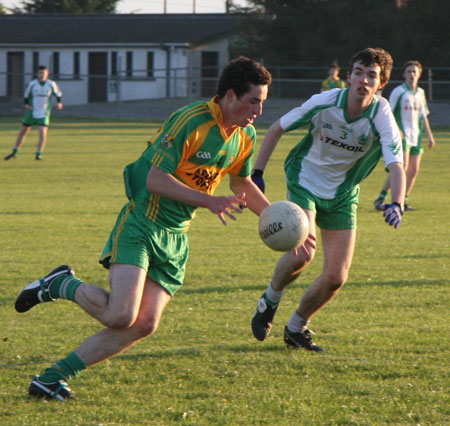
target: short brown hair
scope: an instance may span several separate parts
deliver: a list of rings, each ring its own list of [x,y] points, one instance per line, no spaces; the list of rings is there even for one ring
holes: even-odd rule
[[[416,60],[410,60],[403,64],[402,71],[402,75],[406,70],[406,68],[413,65],[413,66],[417,66],[419,70],[421,76],[423,68],[420,62]]]
[[[218,83],[217,94],[222,99],[228,89],[232,89],[238,98],[239,98],[250,90],[250,84],[257,85],[271,85],[272,77],[269,71],[262,65],[258,62],[243,56],[241,56],[227,63],[222,72]]]
[[[381,84],[385,85],[389,81],[393,65],[393,60],[391,56],[388,52],[381,48],[367,48],[356,53],[349,62],[350,72],[351,73],[353,69],[353,65],[357,62],[361,62],[365,66],[376,65],[380,66],[380,80]]]

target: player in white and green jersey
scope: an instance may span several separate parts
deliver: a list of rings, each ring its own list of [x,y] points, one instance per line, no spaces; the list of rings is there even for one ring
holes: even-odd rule
[[[424,90],[418,86],[418,81],[422,73],[422,65],[417,61],[407,61],[403,67],[403,77],[405,81],[401,85],[394,88],[390,95],[389,100],[392,109],[397,123],[403,136],[404,168],[406,172],[406,184],[405,211],[413,210],[408,204],[408,197],[411,192],[418,174],[423,151],[422,142],[423,132],[424,126],[427,132],[429,148],[434,148],[435,142],[428,119],[429,111]],[[389,177],[388,177],[378,197],[374,203],[376,209],[380,210],[384,210],[384,202],[390,187]]]
[[[385,50],[368,48],[357,53],[350,62],[348,78],[349,89],[336,89],[313,96],[301,106],[290,111],[273,124],[267,132],[256,161],[253,175],[255,183],[262,183],[263,171],[272,153],[283,134],[303,126],[309,126],[307,135],[291,150],[284,164],[287,181],[288,198],[302,207],[309,219],[311,235],[316,236],[316,225],[321,231],[324,255],[323,271],[305,292],[298,307],[285,327],[284,336],[285,343],[296,348],[300,347],[313,351],[323,351],[321,347],[313,343],[308,325],[311,318],[335,296],[347,280],[352,260],[356,237],[356,213],[358,202],[359,184],[374,168],[381,157],[393,180],[392,203],[384,213],[386,222],[396,228],[400,225],[403,207],[405,177],[402,165],[402,152],[401,137],[388,102],[383,98],[376,96],[376,92],[387,84],[392,67],[392,57]],[[308,246],[300,251],[287,253],[279,260],[271,281],[258,303],[252,322],[253,335],[259,340],[265,340],[270,332],[274,316],[285,287],[295,280],[314,258],[315,248]]]
[[[261,113],[271,80],[270,73],[259,63],[244,57],[239,57],[228,64],[221,73],[216,97],[208,102],[195,102],[176,112],[166,121],[138,160],[126,167],[124,172],[126,192],[129,200],[120,213],[99,261],[109,270],[110,291],[95,285],[84,283],[74,276],[72,267],[63,265],[25,287],[16,300],[15,307],[18,312],[25,312],[37,304],[61,298],[73,301],[105,326],[103,330],[84,341],[77,349],[33,379],[29,389],[31,395],[64,401],[73,396],[66,382],[84,369],[124,351],[141,339],[155,333],[164,309],[183,281],[188,254],[187,230],[196,208],[203,207],[215,214],[224,225],[246,206],[258,215],[270,202],[252,181],[250,174],[256,134],[252,122]],[[227,173],[230,178],[230,187],[234,195],[214,196],[214,191]]]
[[[62,110],[63,106],[61,99],[62,93],[57,84],[48,78],[49,72],[48,68],[44,66],[39,66],[37,75],[37,79],[32,80],[27,87],[24,95],[24,99],[26,111],[19,134],[12,152],[3,159],[8,160],[16,157],[30,130],[32,125],[37,125],[39,130],[39,137],[35,159],[40,161],[46,144],[52,104],[52,97],[55,96],[57,100],[57,108]]]

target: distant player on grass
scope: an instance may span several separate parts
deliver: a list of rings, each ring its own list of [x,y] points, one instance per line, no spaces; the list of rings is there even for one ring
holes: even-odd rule
[[[167,304],[183,282],[188,253],[187,232],[197,206],[211,210],[225,226],[227,219],[236,220],[234,213],[240,213],[245,205],[258,215],[269,203],[267,199],[250,178],[256,133],[252,123],[261,113],[271,80],[271,74],[259,63],[241,56],[230,62],[223,70],[218,85],[217,96],[207,102],[203,101],[195,102],[177,111],[168,118],[137,161],[127,166],[124,173],[126,192],[130,200],[122,209],[101,256],[100,263],[109,269],[109,293],[100,287],[80,281],[70,266],[61,266],[24,288],[17,298],[15,306],[18,312],[25,312],[37,304],[61,298],[72,300],[106,327],[85,341],[78,348],[33,379],[29,388],[29,394],[65,401],[72,396],[67,381],[82,370],[120,353],[156,331],[163,312]],[[213,196],[214,191],[227,173],[230,177],[230,187],[235,195]]]
[[[335,63],[333,63],[329,68],[329,74],[328,78],[323,81],[321,87],[321,92],[330,90],[336,88],[344,88],[347,86],[346,85],[345,81],[340,79],[339,75],[340,69],[339,65]]]
[[[24,97],[26,111],[19,134],[12,152],[5,157],[4,160],[9,160],[16,157],[30,130],[32,125],[37,125],[39,130],[39,136],[35,160],[42,160],[42,154],[44,150],[47,138],[48,130],[50,119],[52,102],[51,101],[53,95],[57,100],[57,108],[60,110],[64,107],[61,101],[62,93],[56,83],[48,78],[49,74],[48,68],[44,66],[38,66],[37,79],[32,80],[27,86]]]
[[[304,348],[311,351],[324,350],[312,341],[311,332],[308,328],[310,319],[335,296],[347,280],[356,241],[356,216],[360,183],[375,167],[381,156],[390,173],[392,185],[392,201],[384,212],[386,222],[397,228],[401,223],[405,186],[405,177],[402,165],[402,150],[400,134],[388,102],[374,94],[388,83],[393,63],[390,54],[379,48],[368,48],[357,53],[349,63],[348,88],[331,90],[312,97],[299,107],[292,110],[283,116],[270,127],[260,149],[252,176],[260,188],[264,188],[263,171],[272,153],[283,134],[307,125],[309,129],[308,133],[290,152],[284,164],[287,180],[288,199],[303,208],[308,217],[310,225],[310,234],[316,236],[316,223],[321,231],[324,260],[322,272],[306,291],[284,330],[284,342],[295,348]],[[308,245],[308,255],[303,251],[285,253],[279,260],[271,281],[258,303],[252,322],[253,335],[262,342],[269,336],[274,317],[285,288],[296,279],[314,258],[315,249]]]
[[[418,82],[422,73],[422,65],[419,61],[410,60],[403,65],[403,73],[404,83],[394,88],[390,95],[389,100],[392,109],[403,138],[404,167],[406,174],[405,211],[413,210],[408,204],[408,199],[418,175],[423,151],[422,143],[423,129],[425,127],[428,139],[428,145],[430,149],[435,146],[435,142],[428,119],[429,111],[424,90],[418,86]],[[385,206],[384,202],[390,188],[390,179],[388,176],[379,195],[374,203],[376,210],[384,210]]]

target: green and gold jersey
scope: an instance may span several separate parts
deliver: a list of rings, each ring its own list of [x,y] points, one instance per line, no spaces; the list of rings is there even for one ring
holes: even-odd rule
[[[147,176],[151,167],[157,167],[163,171],[170,174],[189,187],[212,195],[226,174],[244,177],[250,175],[256,134],[254,127],[250,125],[244,128],[239,127],[228,137],[222,125],[222,111],[215,98],[208,102],[201,101],[190,104],[172,114],[150,141],[147,148],[139,159],[125,168],[124,175],[127,196],[136,202],[136,208],[150,220],[171,232],[186,232],[193,217],[196,207],[192,206],[149,192],[146,183]]]
[[[341,89],[346,87],[346,85],[345,81],[344,81],[339,78],[338,79],[333,81],[328,77],[328,78],[323,81],[322,84],[322,91],[325,91],[337,88]]]

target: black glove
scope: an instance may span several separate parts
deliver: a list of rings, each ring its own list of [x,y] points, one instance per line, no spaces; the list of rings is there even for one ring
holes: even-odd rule
[[[256,184],[261,191],[261,192],[265,193],[265,183],[263,177],[263,170],[257,169],[253,169],[251,173],[251,177],[252,181]]]

